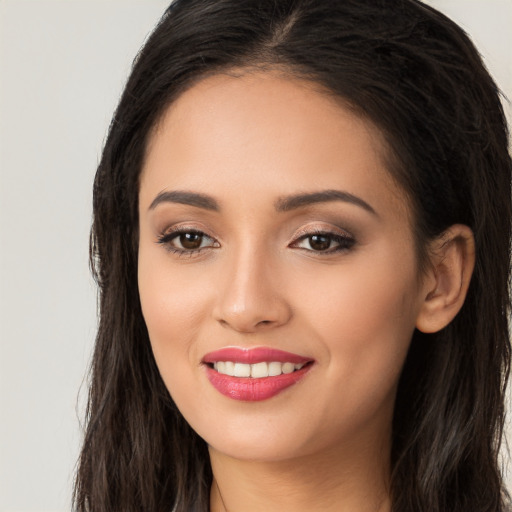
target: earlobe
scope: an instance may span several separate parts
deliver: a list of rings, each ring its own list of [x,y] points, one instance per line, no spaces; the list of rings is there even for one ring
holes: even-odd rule
[[[456,224],[450,227],[438,238],[430,244],[430,267],[423,281],[423,297],[416,323],[416,329],[426,333],[432,333],[440,330],[450,323],[460,310],[465,300],[475,262],[475,245],[473,233],[468,226]]]

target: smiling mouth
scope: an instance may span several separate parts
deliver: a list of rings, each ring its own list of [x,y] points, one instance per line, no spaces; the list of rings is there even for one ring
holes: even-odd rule
[[[285,374],[290,374],[303,368],[307,363],[277,362],[279,361],[267,362],[261,362],[253,364],[248,364],[230,361],[218,361],[208,365],[219,373],[227,376],[258,379],[269,377],[276,377]]]
[[[234,347],[227,347],[205,355],[202,362],[206,371],[206,375],[212,386],[223,395],[235,400],[251,402],[265,400],[274,397],[303,379],[309,372],[315,361],[310,358],[287,352],[267,347],[256,347],[249,349]]]

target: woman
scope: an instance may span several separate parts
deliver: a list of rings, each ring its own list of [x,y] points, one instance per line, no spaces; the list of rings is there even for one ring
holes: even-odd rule
[[[113,121],[95,180],[91,259],[100,290],[100,322],[92,370],[87,429],[76,482],[75,505],[79,511],[217,511],[290,510],[476,512],[506,510],[507,500],[497,462],[504,415],[503,397],[509,366],[508,325],[511,161],[507,151],[507,132],[498,92],[470,41],[457,25],[419,1],[227,0],[177,0],[171,5],[138,56]]]

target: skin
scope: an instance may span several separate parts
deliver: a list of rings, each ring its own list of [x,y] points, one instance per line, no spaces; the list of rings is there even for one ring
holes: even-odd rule
[[[139,288],[142,307],[157,364],[168,390],[187,421],[208,442],[214,478],[211,497],[211,511],[389,511],[391,424],[398,379],[415,327],[431,333],[447,324],[462,305],[472,269],[472,236],[465,226],[454,226],[433,249],[430,270],[420,275],[413,239],[410,209],[407,199],[385,169],[386,148],[379,130],[308,83],[269,72],[248,72],[239,76],[217,75],[199,82],[170,106],[152,134],[141,179],[140,198]],[[313,359],[315,364],[301,381],[270,399],[257,402],[243,402],[223,396],[207,381],[203,355],[228,346],[246,348],[263,346],[280,349]],[[285,196],[326,190],[344,191],[364,201],[371,209],[343,200],[324,201],[278,212],[275,205]],[[216,211],[196,205],[162,201],[151,207],[158,194],[175,190],[209,195],[219,205]],[[200,252],[183,249],[179,237],[158,241],[177,228],[205,232]],[[316,250],[308,236],[318,231],[341,236],[341,245],[331,236],[329,250]]]

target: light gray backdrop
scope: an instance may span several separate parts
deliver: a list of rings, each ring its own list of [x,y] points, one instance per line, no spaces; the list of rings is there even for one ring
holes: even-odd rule
[[[131,60],[167,4],[168,0],[0,0],[0,512],[63,512],[70,509],[70,488],[80,440],[80,431],[76,411],[78,394],[91,352],[96,323],[95,292],[88,270],[88,233],[91,216],[91,191],[93,177],[110,118],[130,68]],[[488,65],[503,90],[512,96],[512,0],[431,0],[432,4],[449,14],[472,34]],[[82,414],[85,390],[78,408]]]

